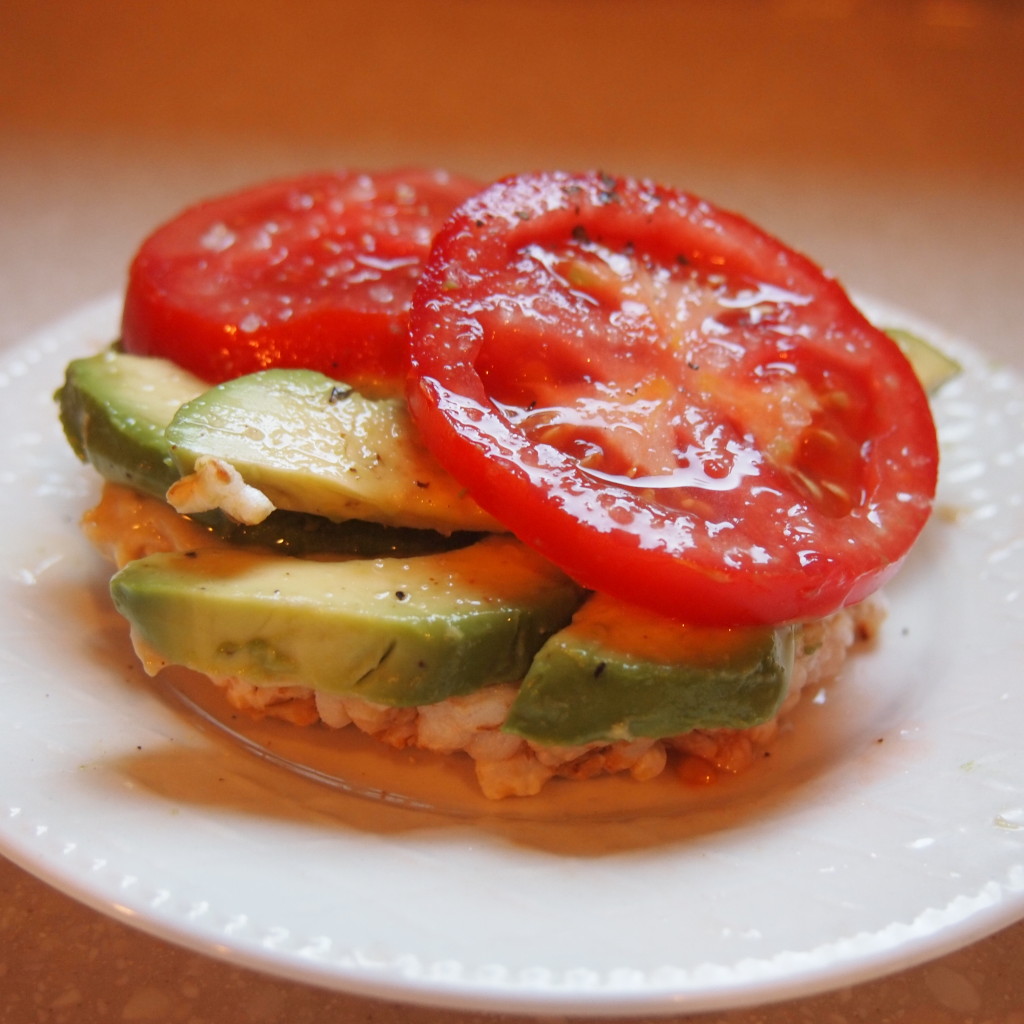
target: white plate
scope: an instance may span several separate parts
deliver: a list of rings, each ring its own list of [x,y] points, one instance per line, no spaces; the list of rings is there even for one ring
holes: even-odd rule
[[[217,956],[320,985],[390,998],[463,1008],[598,1014],[677,1012],[755,1004],[851,983],[941,954],[1010,923],[1024,914],[1024,645],[1024,383],[941,336],[967,369],[937,400],[944,458],[938,512],[889,594],[891,610],[880,644],[851,663],[841,682],[803,706],[797,726],[750,775],[695,794],[669,783],[557,785],[537,803],[483,804],[458,769],[367,749],[345,768],[369,798],[306,778],[221,736],[141,676],[105,592],[106,570],[80,537],[75,522],[96,491],[93,475],[75,462],[59,435],[52,398],[67,357],[94,351],[115,335],[118,304],[112,297],[35,336],[0,359],[0,422],[5,443],[0,501],[0,672],[0,841],[5,854],[80,900],[166,938]],[[309,735],[255,738],[255,749],[289,758],[276,743],[315,743]],[[875,317],[888,324],[907,321],[885,310]]]

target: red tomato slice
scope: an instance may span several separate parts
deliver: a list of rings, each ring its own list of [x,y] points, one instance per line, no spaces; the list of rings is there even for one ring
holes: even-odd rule
[[[436,456],[487,510],[585,586],[690,622],[719,625],[774,623],[822,616],[868,595],[894,572],[928,517],[936,480],[937,444],[926,396],[898,347],[858,312],[838,284],[813,264],[748,222],[691,196],[646,182],[588,174],[547,173],[509,178],[464,203],[438,236],[413,302],[409,401],[417,425]]]
[[[401,390],[405,380],[407,320],[411,296],[434,235],[452,209],[480,186],[440,171],[398,171],[384,174],[324,173],[265,184],[193,206],[155,231],[141,247],[131,266],[122,323],[122,344],[131,353],[168,357],[203,378],[215,382],[272,366],[313,368],[372,392]]]

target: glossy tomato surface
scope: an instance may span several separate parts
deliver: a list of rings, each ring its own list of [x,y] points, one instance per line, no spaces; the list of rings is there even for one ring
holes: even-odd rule
[[[213,383],[272,366],[313,368],[373,392],[400,391],[404,381],[407,321],[411,296],[435,232],[454,207],[478,188],[475,182],[439,171],[406,170],[377,174],[351,172],[315,174],[264,184],[193,206],[157,229],[142,245],[131,265],[122,324],[122,344],[131,353],[167,357]]]
[[[838,284],[817,266],[748,222],[689,195],[647,182],[590,174],[549,173],[514,177],[491,186],[463,205],[439,235],[417,291],[412,310],[409,402],[416,422],[435,454],[492,515],[586,586],[690,622],[723,625],[781,622],[822,616],[868,595],[894,572],[927,519],[937,476],[937,440],[926,397],[899,348],[860,314]]]

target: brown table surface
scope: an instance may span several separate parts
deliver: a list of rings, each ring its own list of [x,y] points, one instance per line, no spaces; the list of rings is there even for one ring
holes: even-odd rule
[[[1024,5],[1010,0],[551,0],[417,2],[116,0],[70,3],[6,0],[0,11],[0,344],[8,344],[91,299],[120,289],[132,248],[153,224],[194,199],[272,175],[327,166],[442,165],[487,177],[530,166],[599,167],[661,178],[743,211],[832,269],[850,288],[916,312],[1020,367],[1024,297]],[[74,902],[7,861],[0,860],[0,1022],[178,1021],[235,1024],[252,1021],[482,1021],[490,1015],[387,1004],[265,976],[156,940]],[[893,976],[785,1004],[694,1015],[701,1024],[837,1024],[865,1020],[881,1024],[1024,1024],[1024,926],[1024,921],[966,948]]]

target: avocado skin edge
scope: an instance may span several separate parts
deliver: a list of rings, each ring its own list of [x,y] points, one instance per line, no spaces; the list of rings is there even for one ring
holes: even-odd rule
[[[268,548],[278,553],[298,557],[316,555],[342,554],[360,557],[414,556],[465,547],[483,538],[484,534],[466,531],[443,534],[432,530],[410,527],[396,527],[358,519],[335,521],[317,515],[278,509],[260,524],[240,524],[219,511],[196,514],[189,517],[228,543],[243,546]]]

